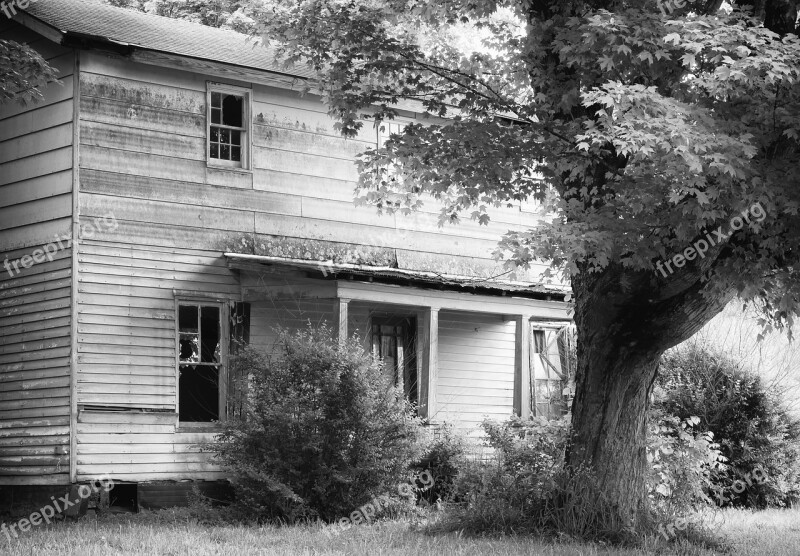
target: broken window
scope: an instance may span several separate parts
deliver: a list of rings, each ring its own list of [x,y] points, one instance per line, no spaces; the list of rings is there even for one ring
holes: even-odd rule
[[[209,161],[214,164],[244,168],[248,167],[247,155],[248,151],[248,133],[247,124],[249,116],[249,93],[244,89],[210,84],[208,98],[208,127]]]
[[[194,304],[180,303],[178,309],[179,345],[179,420],[187,422],[208,422],[220,420],[221,397],[220,386],[223,373],[221,346],[221,305]]]
[[[383,320],[373,319],[372,328],[372,344],[373,354],[381,358],[385,367],[397,384],[402,382],[406,398],[414,404],[418,404],[418,379],[415,336],[416,327],[414,318],[392,318]]]
[[[531,361],[532,411],[534,415],[550,418],[557,418],[569,411],[574,390],[575,353],[574,326],[569,326],[558,329],[533,329],[531,340]]]

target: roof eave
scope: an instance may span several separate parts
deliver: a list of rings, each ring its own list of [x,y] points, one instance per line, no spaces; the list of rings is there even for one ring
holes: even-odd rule
[[[395,268],[343,263],[335,263],[331,261],[316,261],[259,255],[232,253],[223,253],[229,262],[229,266],[243,268],[249,264],[282,266],[310,272],[323,279],[365,279],[379,283],[412,285],[429,289],[442,289],[486,295],[520,297],[539,300],[563,302],[568,292],[565,288],[543,284],[494,280],[422,271],[415,271]]]

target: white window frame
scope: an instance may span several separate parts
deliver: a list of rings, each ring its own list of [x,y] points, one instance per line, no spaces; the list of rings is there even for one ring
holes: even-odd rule
[[[207,128],[206,133],[206,145],[207,165],[211,167],[236,170],[244,170],[248,171],[252,169],[251,159],[252,127],[252,89],[208,81],[207,84],[206,117]],[[243,97],[243,122],[241,148],[241,162],[229,161],[211,157],[211,125],[225,127],[220,124],[211,124],[212,107],[211,103],[212,93],[230,94]]]
[[[176,297],[174,302],[175,326],[175,396],[176,402],[175,411],[177,415],[179,428],[199,428],[213,426],[226,420],[227,388],[229,357],[229,348],[227,340],[230,336],[228,303],[217,299],[191,296],[193,297]],[[190,306],[210,306],[219,308],[220,328],[220,355],[218,385],[218,421],[180,421],[180,370],[181,366],[180,353],[180,332],[179,309],[181,305]]]
[[[409,121],[395,120],[383,120],[377,127],[377,144],[378,148],[382,148],[385,142],[391,134],[401,134],[406,126],[413,122]]]

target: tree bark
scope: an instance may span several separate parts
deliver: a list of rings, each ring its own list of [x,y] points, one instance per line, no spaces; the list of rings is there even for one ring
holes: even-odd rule
[[[646,272],[632,273],[613,266],[600,273],[582,272],[573,279],[573,292],[576,305],[575,318],[578,334],[576,389],[572,420],[573,436],[567,456],[568,468],[575,474],[581,469],[591,469],[598,496],[602,496],[605,507],[591,506],[592,511],[601,511],[594,521],[607,532],[639,531],[646,521],[648,509],[646,487],[646,419],[650,395],[661,354],[667,349],[688,338],[723,309],[732,297],[732,293],[712,300],[703,296],[703,290],[709,284],[700,280],[698,274],[686,268],[686,275],[678,277],[667,287]]]

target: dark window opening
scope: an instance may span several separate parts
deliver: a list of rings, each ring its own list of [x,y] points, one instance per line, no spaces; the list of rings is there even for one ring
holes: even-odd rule
[[[180,304],[178,311],[180,341],[179,388],[179,421],[196,422],[208,422],[220,419],[220,374],[222,369],[220,336],[221,330],[220,310],[219,306],[188,305]]]
[[[418,404],[418,374],[416,350],[416,319],[409,317],[406,318],[373,319],[372,330],[372,345],[373,353],[382,359],[387,370],[398,384],[402,382],[406,398],[414,404]]]
[[[246,130],[244,126],[245,120],[245,96],[230,94],[219,92],[211,92],[209,142],[210,158],[232,162],[242,163],[243,141]]]

